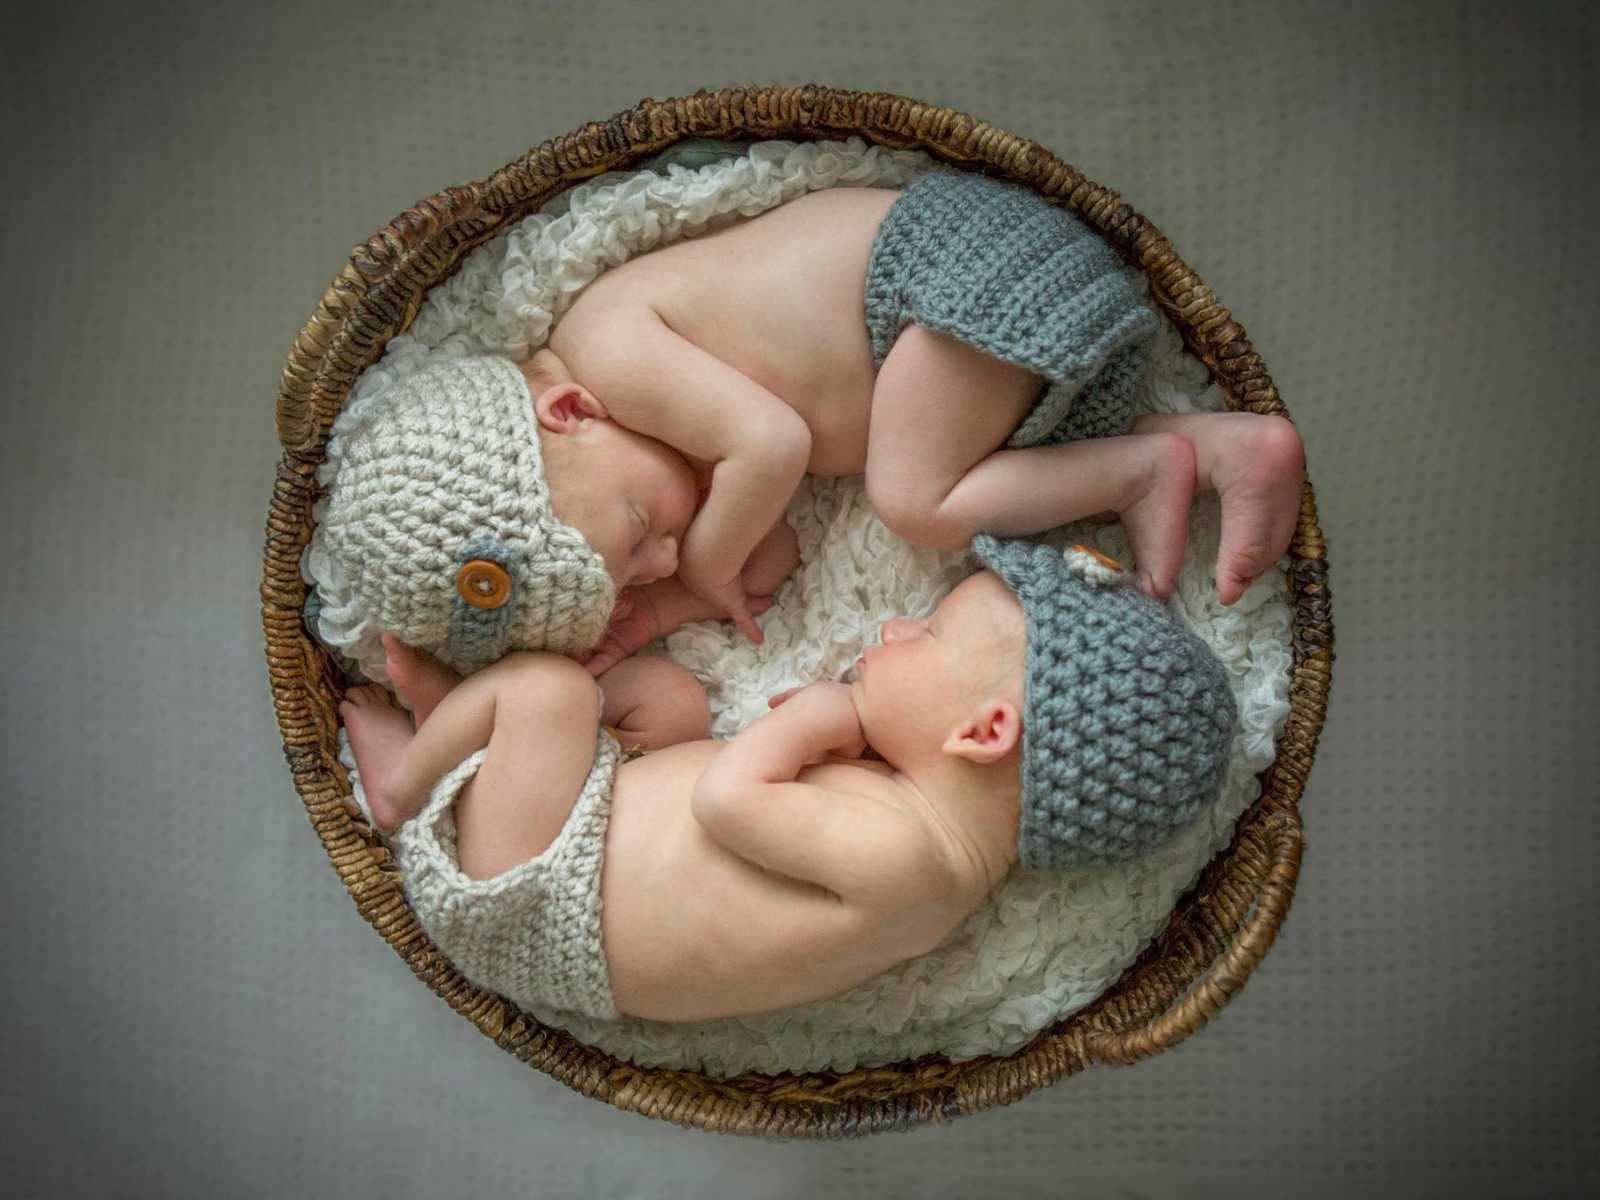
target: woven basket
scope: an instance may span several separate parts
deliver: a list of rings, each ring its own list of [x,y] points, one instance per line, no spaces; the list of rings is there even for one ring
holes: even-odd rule
[[[606,170],[630,168],[687,136],[735,140],[863,138],[1025,184],[1079,215],[1149,276],[1152,294],[1236,409],[1289,415],[1242,328],[1146,218],[1043,148],[959,113],[893,95],[806,88],[732,88],[638,106],[538,147],[483,181],[447,189],[408,210],[353,252],[288,353],[277,400],[277,427],[283,449],[267,523],[262,594],[267,664],[287,761],[314,828],[359,911],[428,985],[500,1047],[579,1092],[634,1112],[708,1130],[782,1137],[842,1138],[939,1122],[1012,1101],[1094,1063],[1130,1064],[1176,1044],[1204,1025],[1239,989],[1270,947],[1290,905],[1301,859],[1303,830],[1297,807],[1324,720],[1333,654],[1327,568],[1311,485],[1304,486],[1287,587],[1294,617],[1291,713],[1256,803],[1240,818],[1233,843],[1210,863],[1150,946],[1105,995],[1010,1056],[953,1063],[934,1057],[843,1073],[712,1078],[699,1073],[635,1067],[537,1022],[502,998],[467,982],[427,939],[406,902],[391,858],[361,818],[337,755],[337,707],[343,690],[339,670],[304,627],[300,557],[311,535],[316,471],[332,424],[360,372],[377,360],[388,340],[409,327],[429,289],[446,279],[468,253],[535,211],[554,194]]]

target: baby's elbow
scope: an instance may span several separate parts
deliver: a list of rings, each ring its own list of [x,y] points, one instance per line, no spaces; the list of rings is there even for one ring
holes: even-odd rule
[[[802,416],[794,409],[785,404],[769,414],[767,420],[760,422],[761,429],[754,432],[760,452],[767,463],[768,469],[774,477],[803,475],[810,461],[813,437],[810,427]]]
[[[701,773],[692,790],[690,800],[690,812],[698,824],[710,834],[726,825],[732,809],[733,791],[722,783],[713,765]]]
[[[717,799],[713,791],[706,786],[702,775],[701,780],[697,781],[691,792],[690,803],[690,811],[695,821],[703,827],[707,826],[714,821],[716,814]]]
[[[958,878],[942,858],[926,864],[916,883],[906,890],[911,901],[920,906],[943,908],[965,892]]]
[[[865,905],[882,910],[904,911],[948,904],[961,889],[958,878],[943,855],[935,847],[924,845],[906,845],[886,855],[882,870],[869,880],[863,880],[856,898]]]

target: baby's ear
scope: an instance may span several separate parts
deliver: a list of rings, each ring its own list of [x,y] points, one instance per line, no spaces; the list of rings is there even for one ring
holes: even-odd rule
[[[593,395],[580,385],[572,382],[563,382],[550,385],[538,393],[534,399],[535,414],[541,426],[552,433],[569,433],[575,431],[581,421],[587,418],[606,418],[606,409]]]
[[[1019,744],[1021,732],[1020,714],[1009,700],[990,698],[977,705],[969,718],[952,730],[942,748],[944,753],[966,759],[978,765],[990,765],[1006,757]]]

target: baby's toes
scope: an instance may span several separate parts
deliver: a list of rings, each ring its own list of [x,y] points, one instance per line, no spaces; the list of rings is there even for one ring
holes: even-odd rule
[[[379,685],[369,683],[352,687],[346,691],[341,709],[347,706],[358,711],[377,706],[388,705],[388,691]]]
[[[1231,605],[1237,601],[1254,580],[1259,572],[1238,561],[1230,562],[1220,558],[1216,568],[1217,597],[1223,605]]]

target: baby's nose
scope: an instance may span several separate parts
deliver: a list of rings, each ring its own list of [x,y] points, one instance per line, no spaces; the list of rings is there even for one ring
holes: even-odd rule
[[[915,623],[905,618],[894,618],[884,624],[882,628],[882,639],[884,643],[898,642],[914,635],[915,631]]]
[[[678,566],[678,540],[674,537],[669,535],[659,540],[651,558],[651,567],[655,579],[666,578],[676,573]]]

